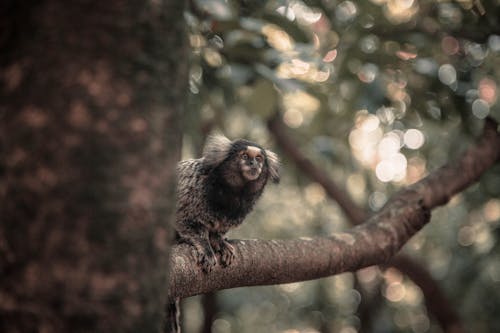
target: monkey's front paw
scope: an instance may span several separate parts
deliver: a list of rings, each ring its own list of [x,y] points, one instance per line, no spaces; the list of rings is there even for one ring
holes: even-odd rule
[[[234,247],[226,240],[222,240],[220,243],[220,247],[219,252],[220,254],[221,264],[225,267],[229,266],[235,257],[234,251],[235,253]]]
[[[197,262],[198,264],[205,273],[209,273],[216,264],[216,259],[214,254],[212,253],[198,252],[197,255]]]

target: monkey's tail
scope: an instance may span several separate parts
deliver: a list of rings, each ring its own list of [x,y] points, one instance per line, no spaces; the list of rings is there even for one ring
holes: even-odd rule
[[[164,333],[181,333],[180,320],[180,301],[177,297],[173,302],[169,302],[166,307],[166,311],[164,329]]]

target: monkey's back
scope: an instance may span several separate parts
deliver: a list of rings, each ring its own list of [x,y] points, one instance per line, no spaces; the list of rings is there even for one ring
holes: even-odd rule
[[[192,224],[194,223],[205,224],[211,219],[205,198],[204,187],[206,176],[203,172],[203,159],[190,159],[179,162],[177,167],[178,177],[177,200],[176,225],[176,229],[182,233],[184,227],[195,227],[193,226],[185,226],[186,223]]]
[[[234,214],[233,212],[227,213],[210,203],[208,189],[211,183],[208,178],[214,175],[205,167],[203,158],[199,159],[190,159],[179,162],[177,169],[178,173],[177,203],[176,222],[175,228],[181,236],[206,229],[212,232],[225,233],[230,229],[242,223],[245,216],[253,205],[259,195],[254,195],[250,198],[242,198],[238,195],[231,195],[224,203],[234,211],[234,207],[241,207],[242,200],[249,208],[244,209],[243,213]]]

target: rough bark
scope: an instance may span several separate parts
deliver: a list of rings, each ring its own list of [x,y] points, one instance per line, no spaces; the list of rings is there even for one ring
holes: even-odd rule
[[[236,251],[236,258],[231,266],[224,268],[217,266],[210,274],[204,274],[196,265],[188,245],[179,245],[174,247],[171,259],[172,273],[170,277],[169,289],[170,295],[181,298],[211,291],[235,287],[287,283],[319,278],[388,262],[409,239],[429,221],[431,209],[447,203],[450,198],[472,184],[490,167],[500,158],[500,135],[497,130],[497,124],[488,119],[482,137],[456,161],[450,162],[420,181],[394,195],[380,211],[363,224],[355,227],[348,232],[334,234],[329,237],[287,240],[239,240],[233,241]]]
[[[183,2],[174,1],[134,2],[118,1],[4,1],[0,6],[0,85],[0,220],[0,331],[101,332],[156,332],[160,326],[164,308],[171,229],[169,223],[175,200],[175,166],[180,154],[180,115],[186,90],[187,70],[187,51],[183,17]]]

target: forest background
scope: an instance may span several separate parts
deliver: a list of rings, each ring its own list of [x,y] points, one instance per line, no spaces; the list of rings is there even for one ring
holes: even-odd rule
[[[325,0],[311,1],[251,1],[195,0],[188,2],[155,1],[139,4],[112,1],[102,4],[82,0],[67,5],[54,1],[7,1],[2,5],[0,134],[1,144],[0,223],[0,320],[3,331],[155,331],[162,315],[161,309],[168,292],[167,273],[175,181],[174,164],[181,158],[199,157],[206,135],[217,129],[231,138],[244,137],[276,151],[282,159],[282,182],[277,186],[269,186],[253,213],[228,237],[236,239],[291,239],[324,236],[348,230],[382,208],[392,196],[449,162],[454,163],[481,135],[487,117],[499,121],[500,3],[496,0],[455,1],[375,0],[362,2]],[[394,261],[318,280],[278,285],[232,289],[184,299],[183,311],[184,332],[491,332],[500,331],[500,198],[500,168],[498,163],[480,175],[479,181],[433,212],[431,221],[407,243]],[[498,133],[494,149],[498,157]]]

